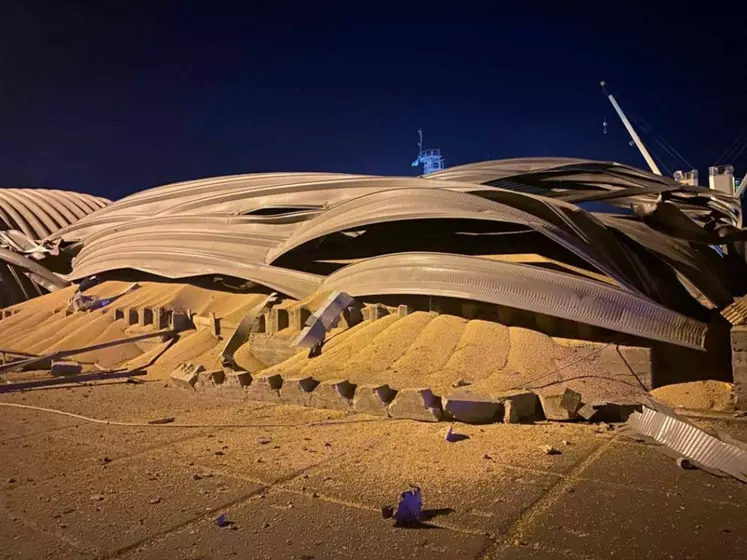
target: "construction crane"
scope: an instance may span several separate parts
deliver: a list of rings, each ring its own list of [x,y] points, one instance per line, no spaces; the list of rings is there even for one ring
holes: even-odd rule
[[[658,175],[662,175],[662,174],[651,155],[643,143],[622,109],[617,102],[613,95],[606,90],[606,82],[601,80],[600,84],[604,93],[608,98],[617,114],[620,118],[635,144],[648,164],[652,172]]]

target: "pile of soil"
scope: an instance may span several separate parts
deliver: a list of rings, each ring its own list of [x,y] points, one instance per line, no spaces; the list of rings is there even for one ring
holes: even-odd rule
[[[669,385],[655,389],[650,393],[655,399],[673,408],[682,408],[694,410],[734,411],[734,397],[732,384],[719,381],[708,380]]]

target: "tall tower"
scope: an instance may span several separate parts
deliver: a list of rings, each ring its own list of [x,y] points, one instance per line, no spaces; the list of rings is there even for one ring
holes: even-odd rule
[[[444,159],[439,149],[433,149],[423,150],[423,133],[422,129],[418,129],[419,141],[418,143],[419,151],[418,157],[413,161],[412,166],[413,167],[423,166],[423,175],[427,175],[434,172],[444,170]]]

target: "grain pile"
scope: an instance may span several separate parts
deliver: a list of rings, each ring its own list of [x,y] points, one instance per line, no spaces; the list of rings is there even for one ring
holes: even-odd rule
[[[529,329],[510,327],[482,320],[471,320],[449,315],[433,316],[424,312],[417,312],[402,318],[388,316],[376,321],[359,325],[341,334],[336,344],[325,345],[321,355],[310,359],[303,353],[268,369],[264,373],[279,373],[287,377],[311,376],[321,381],[342,378],[357,384],[386,383],[394,388],[429,387],[438,395],[449,395],[458,380],[466,381],[474,393],[494,395],[513,388],[528,388],[544,394],[561,393],[566,386],[581,392],[587,402],[635,398],[645,394],[633,375],[614,375],[589,359],[588,348],[574,349],[557,344],[551,337]]]
[[[729,383],[711,380],[684,383],[665,386],[652,390],[651,394],[655,399],[673,408],[683,408],[695,410],[734,411],[733,385]]]

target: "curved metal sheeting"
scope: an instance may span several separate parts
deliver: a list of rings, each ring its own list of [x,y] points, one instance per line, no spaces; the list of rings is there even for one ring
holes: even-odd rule
[[[44,285],[56,288],[61,288],[70,284],[67,281],[55,274],[51,272],[36,262],[10,250],[6,249],[0,248],[0,260],[4,261],[9,264],[19,268],[27,272],[32,273],[39,277]]]
[[[90,214],[107,206],[110,202],[105,199],[88,195],[58,190],[38,189],[0,188],[0,230],[20,230],[31,239],[40,240],[59,230],[72,224]]]
[[[716,306],[722,308],[731,304],[736,290],[730,270],[723,260],[712,248],[696,246],[661,233],[636,220],[603,214],[595,214],[599,219],[609,226],[617,230],[645,248],[658,254],[673,268],[684,277]]]
[[[536,216],[513,207],[469,194],[433,189],[402,189],[397,191],[383,191],[364,196],[341,204],[303,224],[296,233],[276,249],[269,252],[267,262],[271,263],[290,250],[310,241],[327,235],[373,224],[396,221],[428,219],[460,219],[502,222],[515,224],[531,228],[579,256],[597,269],[626,287],[630,284],[614,265],[604,258],[607,253],[597,251],[594,243],[582,242],[572,230],[562,228]]]
[[[410,177],[399,178],[343,175],[339,174],[264,174],[256,176],[242,176],[199,181],[195,183],[179,184],[154,189],[122,199],[99,212],[89,220],[84,220],[50,238],[62,237],[66,241],[84,240],[89,236],[114,224],[151,217],[180,216],[190,220],[207,215],[240,216],[268,207],[275,208],[290,205],[326,208],[337,203],[375,192],[403,188],[441,188],[466,192],[489,191],[491,187],[467,183],[455,183],[444,181],[433,181]],[[308,216],[308,212],[296,212],[295,216],[300,221]],[[289,213],[285,221],[292,219],[294,215]]]
[[[314,293],[323,279],[321,276],[267,265],[255,262],[244,262],[231,258],[230,252],[222,253],[215,251],[180,248],[176,245],[160,249],[147,239],[142,246],[134,244],[115,252],[104,251],[89,255],[83,262],[75,267],[73,273],[67,276],[67,280],[79,280],[89,276],[109,271],[131,269],[173,279],[210,275],[225,275],[244,279],[267,287],[297,299],[302,299]]]
[[[625,165],[612,162],[557,158],[521,158],[517,159],[481,162],[452,168],[428,175],[432,178],[466,181],[555,198],[562,198],[576,203],[604,200],[613,205],[630,206],[632,196],[640,203],[657,204],[661,195],[665,195],[679,204],[682,210],[693,220],[718,219],[726,224],[742,228],[741,205],[738,199],[728,194],[706,188],[683,185],[671,178],[657,175]]]
[[[426,295],[458,298],[517,308],[592,325],[645,338],[697,349],[703,349],[707,326],[629,292],[609,285],[571,275],[530,266],[451,254],[429,253],[403,253],[368,259],[360,263],[346,267],[330,275],[323,283],[321,289],[343,291],[354,297],[381,295]]]

